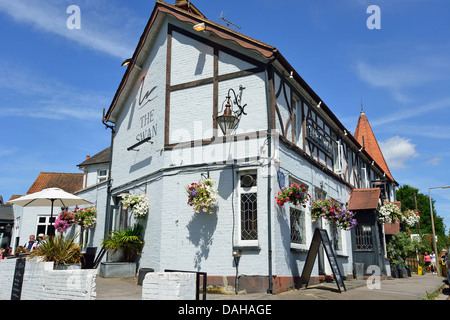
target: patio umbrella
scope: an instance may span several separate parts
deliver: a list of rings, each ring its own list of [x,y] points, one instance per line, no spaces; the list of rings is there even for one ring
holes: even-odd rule
[[[92,203],[79,197],[65,191],[59,188],[47,188],[35,193],[29,194],[11,201],[14,204],[25,207],[30,206],[51,206],[51,214],[50,221],[53,216],[53,206],[62,207],[69,207],[77,205],[92,204]]]

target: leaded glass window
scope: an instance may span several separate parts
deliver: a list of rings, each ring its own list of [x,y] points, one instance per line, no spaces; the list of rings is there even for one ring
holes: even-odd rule
[[[291,237],[291,243],[302,244],[306,244],[305,231],[305,215],[304,211],[293,207],[290,207],[290,215]]]
[[[241,196],[241,240],[258,240],[257,212],[257,193],[242,193]]]
[[[356,251],[373,251],[372,232],[372,230],[370,226],[361,225],[357,225],[355,228],[355,235]]]

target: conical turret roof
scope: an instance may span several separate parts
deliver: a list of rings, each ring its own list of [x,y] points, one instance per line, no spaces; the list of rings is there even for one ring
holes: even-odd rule
[[[376,163],[381,167],[388,177],[393,181],[395,181],[391,173],[376,139],[367,117],[364,111],[362,110],[359,118],[357,126],[355,131],[354,136],[358,142],[362,145]]]

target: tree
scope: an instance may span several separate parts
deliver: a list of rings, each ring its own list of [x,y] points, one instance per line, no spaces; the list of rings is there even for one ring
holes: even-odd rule
[[[418,189],[408,185],[404,185],[396,190],[397,200],[401,202],[402,212],[408,209],[416,210],[414,195],[416,195],[417,207],[421,218],[419,223],[420,227],[420,234],[424,235],[427,234],[432,235],[432,227],[430,211],[430,201],[428,195],[420,194]],[[435,226],[435,232],[438,239],[438,250],[448,245],[448,239],[445,235],[446,228],[443,221],[443,218],[439,217],[435,209],[435,201],[432,200],[433,217]],[[411,233],[419,233],[418,226],[409,228]],[[431,243],[432,237],[428,237]]]

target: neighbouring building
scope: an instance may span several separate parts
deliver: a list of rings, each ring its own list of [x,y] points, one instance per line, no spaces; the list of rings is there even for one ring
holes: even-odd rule
[[[2,195],[0,197],[0,248],[6,248],[10,246],[12,230],[14,223],[14,214],[12,205],[4,203]]]
[[[14,212],[14,226],[12,232],[13,243],[11,245],[15,251],[16,246],[22,245],[28,241],[30,235],[49,234],[50,228],[53,228],[53,224],[57,216],[63,208],[54,208],[53,216],[51,219],[51,206],[45,207],[32,207],[30,206],[24,207],[17,205],[12,205]],[[84,175],[81,173],[65,173],[41,172],[28,190],[26,194],[30,194],[35,193],[47,188],[56,187],[70,193],[74,193],[82,188]],[[20,197],[21,196],[13,196],[10,200]]]
[[[331,228],[326,221],[311,219],[311,206],[277,205],[275,197],[282,188],[293,182],[305,185],[313,200],[332,198],[344,205],[354,203],[360,220],[365,222],[364,209],[374,216],[380,201],[395,201],[395,182],[384,160],[372,145],[376,143],[359,124],[354,136],[347,130],[324,101],[309,86],[276,48],[209,20],[189,1],[176,1],[173,5],[157,0],[141,37],[111,104],[104,117],[104,122],[112,131],[109,166],[99,167],[88,159],[80,167],[86,170],[84,189],[77,194],[98,205],[99,219],[95,232],[96,240],[109,231],[132,225],[135,221],[133,215],[121,203],[124,194],[145,194],[149,201],[149,214],[145,221],[145,245],[139,261],[140,267],[162,271],[169,269],[207,272],[209,283],[217,285],[237,285],[248,292],[259,291],[278,292],[298,285],[315,227],[325,228],[332,237],[341,272],[346,276],[352,276],[354,258],[364,260],[354,246],[355,232]],[[187,203],[186,186],[198,181],[203,177],[210,177],[218,191],[218,205],[214,214],[196,213]],[[320,252],[311,278],[316,280],[333,272]],[[370,220],[363,231],[370,231],[374,241],[383,240],[383,227]],[[381,242],[373,255],[381,255],[374,263],[383,267],[385,254]],[[109,174],[107,181],[100,181],[99,171]],[[227,115],[230,122],[221,122],[221,115]],[[236,125],[233,130],[224,130],[231,124]],[[239,258],[234,257],[232,252],[239,252]]]
[[[106,232],[105,227],[105,222],[106,212],[105,208],[107,204],[107,182],[110,164],[111,148],[109,147],[91,157],[87,156],[85,161],[77,165],[80,170],[84,171],[83,184],[83,188],[76,192],[74,194],[90,202],[98,210],[96,226],[85,231],[87,234],[87,241],[83,242],[85,247],[93,247],[100,248],[102,241],[105,237]]]

